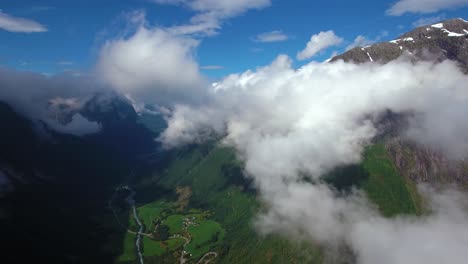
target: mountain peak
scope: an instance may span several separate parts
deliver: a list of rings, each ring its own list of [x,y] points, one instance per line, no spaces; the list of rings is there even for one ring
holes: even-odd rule
[[[455,18],[446,20],[430,25],[419,27],[402,35],[396,39],[391,41],[378,43],[367,47],[358,47],[350,50],[331,59],[331,62],[338,60],[351,61],[357,63],[375,62],[386,63],[406,54],[416,60],[432,60],[441,61],[447,59],[453,60],[459,62],[464,70],[468,72],[468,22],[461,18]]]

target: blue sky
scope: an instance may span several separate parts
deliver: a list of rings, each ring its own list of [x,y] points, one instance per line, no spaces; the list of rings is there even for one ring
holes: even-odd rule
[[[220,27],[216,30],[216,34],[194,34],[190,36],[200,42],[193,52],[203,74],[212,78],[218,78],[229,73],[238,72],[268,64],[279,54],[286,54],[295,59],[298,52],[304,49],[311,36],[322,31],[332,30],[336,36],[342,39],[340,43],[316,54],[304,61],[294,60],[296,68],[311,60],[322,61],[331,56],[333,52],[343,52],[359,34],[369,41],[383,41],[395,38],[400,34],[413,28],[416,21],[423,19],[429,21],[455,17],[468,17],[467,1],[461,0],[451,6],[445,0],[430,10],[419,7],[409,6],[407,11],[397,15],[389,15],[388,10],[398,2],[391,1],[287,0],[260,0],[268,3],[254,8],[245,7],[242,11],[219,18]],[[17,32],[0,27],[0,65],[21,70],[34,71],[52,74],[68,70],[79,71],[88,71],[94,68],[102,44],[121,33],[126,24],[125,15],[136,10],[145,11],[147,24],[151,27],[167,27],[190,23],[190,19],[202,11],[187,5],[154,3],[158,1],[140,0],[65,1],[61,0],[49,1],[38,1],[17,0],[0,3],[0,10],[10,18],[18,18],[30,20],[38,23],[44,27],[43,32]],[[283,36],[283,41],[273,42],[261,42],[256,38],[259,34],[275,31]],[[411,4],[417,0],[400,0]],[[175,0],[158,0],[162,2],[178,2]]]

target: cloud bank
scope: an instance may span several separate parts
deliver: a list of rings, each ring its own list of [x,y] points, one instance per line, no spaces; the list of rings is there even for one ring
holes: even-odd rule
[[[322,51],[330,47],[338,45],[342,43],[343,39],[335,35],[334,31],[327,31],[325,32],[321,32],[318,34],[311,36],[310,41],[306,45],[306,46],[302,51],[298,52],[297,57],[298,60],[305,60],[311,58],[321,51]]]
[[[441,10],[454,8],[468,5],[468,0],[399,0],[386,11],[386,15],[398,16],[402,15],[406,13],[433,13]]]
[[[28,19],[19,17],[15,17],[7,14],[3,12],[0,9],[0,29],[1,29],[12,32],[30,33],[41,32],[46,32],[47,28],[43,25],[35,21]]]
[[[364,194],[357,191],[344,197],[323,184],[310,184],[304,177],[317,181],[325,173],[335,167],[359,162],[364,148],[380,131],[375,122],[382,113],[388,110],[398,113],[406,113],[413,117],[409,122],[408,136],[422,144],[426,144],[456,156],[468,154],[468,125],[464,117],[468,114],[468,94],[464,84],[468,82],[468,77],[459,71],[456,65],[448,61],[437,64],[426,62],[413,63],[402,59],[383,65],[369,63],[360,65],[348,64],[341,61],[327,64],[312,62],[297,70],[292,68],[290,58],[281,54],[272,64],[253,71],[230,75],[213,87],[213,92],[207,104],[197,106],[177,105],[168,119],[168,128],[159,138],[168,147],[204,140],[215,133],[224,137],[224,143],[234,147],[244,161],[246,174],[253,179],[268,209],[258,217],[257,225],[262,232],[279,232],[314,241],[331,250],[344,243],[349,246],[359,263],[419,263],[435,263],[443,258],[452,263],[462,263],[468,256],[462,249],[468,242],[468,218],[463,208],[459,194],[428,194],[434,214],[423,218],[400,217],[395,219],[384,219],[368,201]],[[427,129],[435,126],[441,129]]]
[[[71,134],[80,136],[97,132],[100,130],[99,124],[90,121],[78,114],[72,114],[72,118],[71,122],[67,123],[62,122],[61,118],[57,115],[63,107],[73,112],[81,107],[84,102],[90,98],[96,91],[103,91],[104,88],[96,84],[95,80],[77,77],[70,74],[61,74],[51,77],[47,77],[41,74],[29,72],[21,72],[0,68],[0,101],[6,102],[17,112],[35,122],[41,121],[45,123],[51,128],[59,132]]]

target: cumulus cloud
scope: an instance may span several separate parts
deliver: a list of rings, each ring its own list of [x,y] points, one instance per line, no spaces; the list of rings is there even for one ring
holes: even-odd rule
[[[100,50],[98,61],[96,65],[96,72],[103,82],[113,87],[132,101],[139,103],[149,103],[169,106],[175,101],[184,101],[201,102],[206,94],[207,81],[200,73],[200,69],[209,70],[222,69],[216,65],[209,65],[200,67],[193,56],[200,42],[200,37],[215,34],[224,20],[241,14],[252,9],[260,9],[270,5],[270,0],[215,1],[207,0],[188,1],[184,0],[155,0],[156,3],[182,5],[196,12],[188,24],[168,27],[150,26],[146,19],[145,11],[134,11],[124,15],[126,22],[125,30],[115,38],[106,41]]]
[[[386,15],[398,16],[402,15],[406,13],[431,13],[446,9],[449,9],[468,5],[468,0],[399,0],[386,11]]]
[[[108,40],[101,49],[96,67],[97,73],[104,81],[114,87],[121,93],[141,102],[160,103],[184,98],[191,101],[200,93],[196,92],[204,82],[203,78],[199,72],[199,67],[193,56],[194,50],[198,46],[198,41],[192,38],[174,35],[162,28],[148,28],[143,18],[143,23],[139,23],[134,34],[120,38]]]
[[[0,9],[0,29],[1,29],[12,32],[32,33],[37,32],[46,32],[47,28],[43,25],[33,20],[28,19],[19,17],[15,17],[7,14],[3,12]]]
[[[57,131],[77,135],[81,135],[93,133],[99,131],[99,124],[91,122],[76,113],[81,107],[95,92],[104,90],[104,88],[96,84],[94,80],[86,78],[77,77],[72,74],[64,74],[48,77],[40,74],[29,72],[22,72],[0,68],[0,101],[6,102],[17,112],[35,122],[41,121],[45,123],[51,128]],[[71,122],[64,122],[59,114],[63,114],[66,108],[72,114],[72,118]]]
[[[326,31],[311,36],[310,41],[306,45],[305,49],[297,53],[297,59],[301,60],[305,60],[310,58],[322,51],[330,47],[338,45],[342,43],[343,39],[335,35],[334,31]]]
[[[229,0],[154,0],[154,2],[162,4],[182,5],[198,13],[192,17],[189,24],[174,26],[168,29],[175,34],[194,34],[211,35],[216,34],[224,20],[241,14],[251,9],[261,9],[267,7],[272,4],[270,0],[239,0],[235,1]]]
[[[289,37],[281,31],[275,30],[276,31],[266,32],[262,33],[257,35],[253,40],[257,42],[278,42],[285,41],[289,39]]]
[[[444,196],[445,204],[434,194],[433,214],[422,219],[410,218],[385,219],[368,203],[364,194],[356,191],[345,197],[323,184],[314,184],[304,181],[304,177],[312,178],[314,183],[325,173],[337,166],[359,163],[364,148],[380,132],[375,121],[384,112],[390,110],[397,113],[406,113],[413,117],[409,120],[408,136],[420,142],[456,154],[468,154],[468,125],[464,117],[468,114],[468,93],[465,88],[468,78],[452,63],[447,61],[442,63],[421,62],[415,63],[402,59],[383,65],[371,63],[356,65],[340,61],[327,64],[312,62],[297,70],[293,69],[290,57],[281,55],[270,65],[255,70],[229,76],[213,86],[213,92],[206,104],[195,106],[177,105],[168,118],[168,128],[159,138],[167,147],[194,142],[200,142],[216,134],[224,136],[223,142],[235,148],[240,158],[244,160],[246,174],[253,179],[268,209],[258,217],[257,225],[262,232],[282,232],[318,242],[328,248],[345,243],[350,247],[360,263],[375,263],[377,258],[382,258],[377,262],[402,263],[412,259],[414,263],[434,263],[441,258],[450,259],[454,263],[468,257],[463,254],[454,257],[454,252],[467,243],[468,233],[458,230],[468,230],[468,219],[454,195]],[[452,248],[445,248],[447,242]]]

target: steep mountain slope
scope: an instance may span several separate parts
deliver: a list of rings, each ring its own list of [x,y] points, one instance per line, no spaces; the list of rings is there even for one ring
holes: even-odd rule
[[[124,232],[109,221],[112,216],[107,207],[107,202],[113,191],[113,186],[126,180],[136,154],[155,147],[153,143],[154,134],[137,123],[135,110],[127,103],[116,100],[112,105],[118,105],[112,108],[102,106],[105,110],[87,107],[86,117],[97,119],[104,128],[98,134],[80,137],[55,132],[42,123],[35,123],[17,113],[7,104],[0,102],[0,117],[9,127],[0,131],[0,169],[3,182],[0,197],[0,221],[1,239],[4,251],[9,253],[3,257],[4,262],[13,263],[47,262],[58,263],[109,263],[121,249]],[[125,109],[126,115],[121,115],[119,109]]]
[[[468,21],[460,18],[456,18],[440,22],[432,25],[422,26],[402,35],[394,40],[365,47],[357,47],[333,58],[329,61],[343,60],[347,62],[362,63],[372,62],[377,63],[386,63],[404,56],[409,57],[412,61],[421,60],[442,61],[448,59],[458,62],[461,69],[468,74]],[[419,145],[404,138],[397,136],[397,132],[385,137],[383,141],[388,152],[399,172],[407,178],[415,182],[425,182],[437,185],[454,183],[464,187],[468,186],[468,163],[462,160],[456,161],[450,160],[440,151]],[[392,118],[387,118],[383,120],[386,132],[400,130],[405,124],[405,115],[393,115]]]

